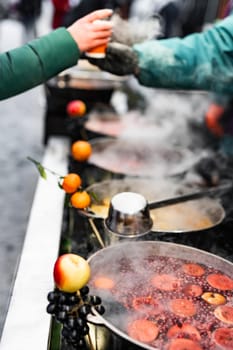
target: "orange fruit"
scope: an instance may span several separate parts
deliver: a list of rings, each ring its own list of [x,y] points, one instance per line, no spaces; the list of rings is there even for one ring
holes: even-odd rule
[[[84,141],[80,140],[74,142],[71,147],[71,152],[74,159],[78,161],[83,162],[87,160],[90,156],[92,152],[92,148],[89,142],[88,141]]]
[[[82,181],[79,175],[75,173],[70,173],[66,175],[63,180],[62,185],[63,190],[67,193],[72,193],[76,192],[81,185]]]
[[[72,206],[76,208],[81,209],[87,208],[90,204],[91,202],[91,198],[89,194],[85,191],[79,191],[81,192],[76,192],[71,196],[70,201]]]

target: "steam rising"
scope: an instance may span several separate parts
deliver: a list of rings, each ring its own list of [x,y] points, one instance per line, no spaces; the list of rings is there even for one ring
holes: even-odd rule
[[[173,175],[180,173],[189,169],[194,163],[200,159],[200,154],[193,154],[190,150],[173,145],[159,143],[155,140],[142,139],[140,141],[134,138],[126,140],[119,139],[115,140],[105,138],[101,140],[99,139],[92,143],[93,152],[89,160],[89,162],[107,170],[118,173],[129,175],[144,176],[159,177]]]
[[[161,27],[158,19],[149,18],[144,20],[136,18],[131,18],[127,20],[122,19],[118,14],[114,14],[111,20],[113,23],[113,29],[112,40],[126,45],[131,46],[134,44],[138,43],[158,37],[161,33]]]
[[[113,104],[116,111],[115,116],[111,115],[99,116],[95,114],[90,117],[88,124],[89,128],[96,132],[112,136],[117,136],[117,140],[102,147],[94,146],[93,156],[90,158],[90,162],[111,171],[128,175],[162,177],[176,174],[190,169],[194,164],[207,155],[204,133],[206,126],[205,127],[204,117],[210,103],[210,98],[208,94],[203,92],[172,92],[146,88],[139,86],[135,80],[129,80],[130,87],[135,93],[135,99],[141,99],[137,95],[138,92],[147,107],[143,110],[131,110],[123,114],[117,112],[117,107],[121,106],[117,99],[117,96],[113,97]]]

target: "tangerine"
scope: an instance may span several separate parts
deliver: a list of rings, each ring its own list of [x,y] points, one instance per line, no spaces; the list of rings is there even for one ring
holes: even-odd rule
[[[87,160],[90,156],[92,152],[92,148],[90,143],[88,141],[78,140],[73,143],[71,147],[71,152],[74,159],[78,161],[83,162]]]
[[[67,193],[72,193],[76,192],[81,185],[82,183],[82,181],[79,175],[75,173],[70,173],[66,175],[63,180],[62,185],[63,190]]]
[[[91,198],[89,194],[85,191],[78,191],[80,192],[76,192],[71,196],[70,201],[72,206],[78,209],[82,209],[86,208],[90,205],[91,201]]]

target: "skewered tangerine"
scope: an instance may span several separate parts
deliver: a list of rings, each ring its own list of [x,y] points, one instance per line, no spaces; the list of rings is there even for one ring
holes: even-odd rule
[[[70,201],[72,206],[78,209],[82,209],[86,208],[90,205],[91,201],[91,198],[89,194],[85,191],[79,191],[81,192],[76,192],[71,196]]]
[[[62,187],[66,193],[73,193],[78,190],[78,189],[81,185],[82,181],[79,175],[75,173],[69,173],[64,177],[61,187],[62,185]]]
[[[92,148],[90,143],[88,141],[78,140],[73,143],[71,147],[71,153],[74,159],[78,161],[83,162],[87,160],[90,156],[92,152]]]

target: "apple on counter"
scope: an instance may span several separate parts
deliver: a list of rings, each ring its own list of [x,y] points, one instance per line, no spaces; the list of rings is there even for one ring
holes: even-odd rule
[[[68,103],[66,108],[67,114],[71,117],[79,117],[83,116],[86,112],[86,106],[84,102],[80,100],[73,100]]]
[[[91,270],[88,262],[82,257],[78,255],[69,253],[59,256],[55,263],[53,274],[55,283],[58,289],[65,292],[72,293],[77,291],[84,287],[88,283],[91,274]]]
[[[54,266],[54,280],[56,284],[56,288],[48,293],[47,296],[48,304],[46,308],[46,312],[54,317],[56,321],[61,324],[61,338],[69,348],[80,350],[86,349],[87,342],[90,343],[90,337],[89,332],[90,328],[88,324],[88,315],[92,313],[94,308],[101,316],[105,311],[101,298],[96,295],[89,295],[89,287],[85,284],[89,281],[91,272],[89,264],[85,259],[78,255],[70,253],[66,253],[58,257]]]

